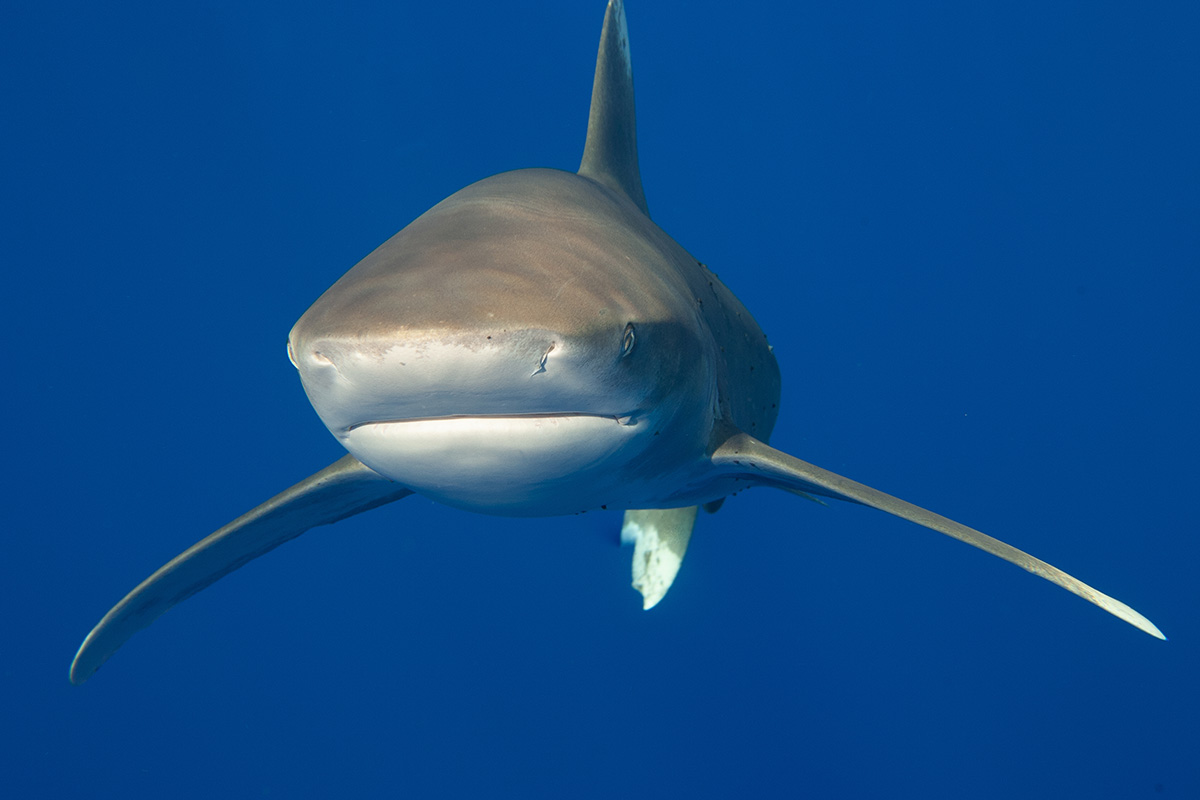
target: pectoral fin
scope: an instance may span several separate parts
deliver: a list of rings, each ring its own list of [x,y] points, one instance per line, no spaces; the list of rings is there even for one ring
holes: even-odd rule
[[[698,507],[692,506],[683,508],[631,510],[626,511],[621,536],[623,542],[634,542],[635,548],[632,565],[632,585],[643,595],[644,609],[650,609],[663,598],[676,577],[687,548],[697,515]]]
[[[712,459],[714,465],[759,485],[764,485],[857,503],[878,509],[955,538],[997,556],[1074,593],[1149,634],[1162,639],[1166,638],[1153,623],[1125,604],[1100,592],[1066,573],[1020,550],[987,535],[934,513],[781,452],[744,433],[736,433],[723,441],[713,452]]]
[[[382,477],[348,455],[279,494],[194,545],[157,570],[111,609],[86,637],[71,666],[70,681],[81,685],[133,634],[146,627],[166,611],[236,569],[315,526],[332,523],[407,496],[413,492]]]

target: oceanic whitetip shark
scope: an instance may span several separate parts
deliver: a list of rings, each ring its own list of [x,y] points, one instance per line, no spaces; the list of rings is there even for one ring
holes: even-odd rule
[[[771,346],[750,313],[717,278],[650,219],[638,168],[631,61],[622,1],[610,0],[603,25],[583,156],[577,174],[549,169],[518,169],[474,183],[437,204],[351,268],[308,309],[290,332],[287,350],[316,413],[349,454],[228,524],[164,565],[111,609],[85,639],[71,666],[70,681],[82,684],[127,639],[176,604],[259,556],[304,532],[418,493],[454,507],[490,514],[521,516],[567,515],[602,508],[626,510],[622,538],[634,541],[634,582],[649,609],[663,597],[679,569],[700,505],[713,512],[727,496],[754,486],[775,487],[814,499],[829,498],[870,506],[966,542],[1061,586],[1154,636],[1165,638],[1143,615],[1044,562],[971,528],[768,447],[777,413],[781,378]]]

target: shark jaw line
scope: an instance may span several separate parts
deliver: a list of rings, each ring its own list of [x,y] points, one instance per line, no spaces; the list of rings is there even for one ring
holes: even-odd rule
[[[611,420],[621,426],[636,426],[643,415],[637,412],[630,412],[622,414],[598,414],[582,412],[531,412],[529,413],[492,414],[459,414],[402,418],[373,420],[352,424],[344,429],[345,434],[371,426],[426,422],[449,422],[457,420],[533,420],[542,419],[547,420],[573,418],[592,418],[602,420]]]

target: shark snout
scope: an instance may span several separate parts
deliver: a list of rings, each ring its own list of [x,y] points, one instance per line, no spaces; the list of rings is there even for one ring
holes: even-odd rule
[[[536,334],[517,342],[481,347],[463,339],[422,337],[371,340],[292,336],[289,342],[289,356],[317,413],[339,439],[355,427],[372,422],[464,415],[512,415],[592,412],[594,391],[569,364],[568,349],[546,334]],[[635,409],[623,401],[618,407],[602,409],[598,412],[614,417],[627,415]]]
[[[367,418],[383,413],[391,392],[385,389],[389,376],[364,367],[362,354],[336,342],[326,340],[308,341],[293,334],[289,339],[287,350],[289,359],[298,372],[303,388],[314,408],[330,430],[336,436]]]
[[[299,348],[290,336],[287,345],[287,351],[288,359],[297,370],[303,370],[306,366],[320,368],[328,366],[336,369],[333,360],[319,350]]]
[[[292,364],[303,373],[307,370],[318,370],[331,369],[337,372],[338,368],[336,358],[339,354],[335,348],[297,348],[289,339],[288,346],[288,357]]]
[[[306,390],[311,386],[326,386],[337,380],[340,374],[339,364],[346,361],[347,354],[343,351],[327,342],[309,343],[290,336],[287,348],[288,358],[299,373]]]

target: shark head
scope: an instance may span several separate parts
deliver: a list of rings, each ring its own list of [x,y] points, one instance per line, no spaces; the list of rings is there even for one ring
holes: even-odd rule
[[[719,353],[692,284],[675,266],[683,251],[624,195],[588,178],[554,170],[532,169],[501,174],[466,187],[429,210],[357,264],[317,300],[290,331],[288,348],[309,399],[325,425],[352,455],[380,474],[446,504],[489,513],[551,515],[665,501],[681,470],[702,459],[716,415]]]

